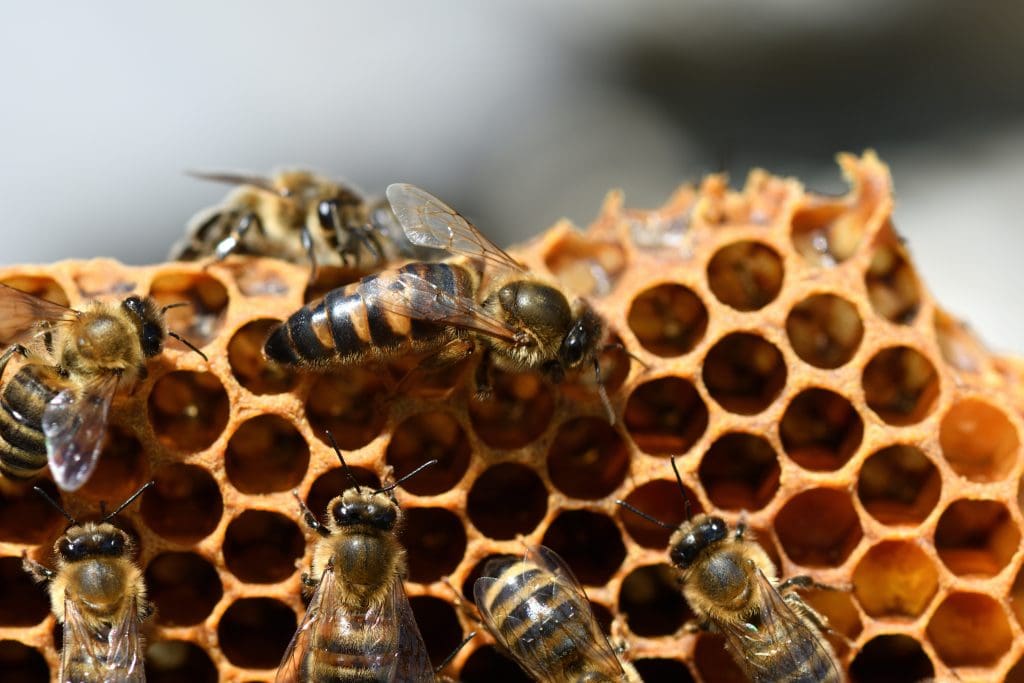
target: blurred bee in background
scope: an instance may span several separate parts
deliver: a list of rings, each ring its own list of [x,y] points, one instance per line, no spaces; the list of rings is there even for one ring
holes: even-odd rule
[[[47,584],[53,613],[64,629],[59,681],[63,683],[143,683],[145,677],[139,626],[153,611],[147,600],[142,572],[133,560],[135,544],[127,533],[112,524],[111,520],[154,482],[150,481],[98,522],[78,522],[38,486],[34,489],[68,519],[71,524],[54,546],[58,569],[52,570],[23,556],[23,568],[38,582]]]
[[[200,212],[191,222],[186,239],[172,249],[171,259],[190,261],[211,257],[220,261],[232,253],[266,256],[298,263],[310,262],[313,270],[310,280],[315,280],[319,264],[358,267],[367,262],[376,266],[395,260],[420,255],[405,238],[386,201],[366,199],[353,188],[304,170],[286,170],[268,177],[213,173],[193,173],[198,178],[232,184],[237,186],[220,205]]]
[[[318,534],[309,572],[302,577],[304,594],[311,595],[308,609],[282,659],[276,681],[374,681],[433,682],[436,676],[403,586],[406,569],[405,551],[396,536],[403,514],[393,494],[394,488],[438,461],[432,459],[383,489],[371,490],[361,487],[348,467],[332,436],[328,434],[352,485],[328,503],[326,524],[321,524],[294,491],[304,522]]]
[[[620,661],[596,621],[584,590],[563,560],[553,551],[543,546],[528,547],[522,558],[506,556],[492,559],[485,566],[484,573],[474,584],[475,602],[490,633],[524,670],[537,680],[554,683],[591,683],[618,681],[640,682],[640,677],[631,665]]]
[[[104,438],[111,403],[119,386],[131,388],[147,375],[146,362],[161,352],[167,336],[177,339],[206,359],[202,352],[180,336],[166,329],[164,314],[169,307],[161,307],[150,297],[129,296],[119,304],[96,301],[80,312],[4,285],[0,285],[0,339],[10,344],[0,356],[0,378],[13,355],[22,354],[28,361],[9,379],[3,382],[0,404],[0,471],[7,482],[33,478],[49,464],[54,480],[62,489],[73,491],[85,484],[96,466]]]
[[[618,504],[652,522],[673,531],[669,546],[670,560],[679,573],[684,597],[696,615],[700,628],[723,635],[731,656],[753,682],[830,683],[843,681],[832,647],[820,633],[829,630],[826,620],[805,603],[795,589],[813,587],[832,591],[832,587],[815,583],[809,576],[796,576],[780,582],[773,565],[765,550],[747,534],[746,523],[742,518],[731,533],[723,519],[705,514],[692,517],[679,471],[673,457],[672,466],[685,501],[686,521],[677,528],[656,519],[620,499]]]
[[[514,372],[539,370],[557,384],[568,372],[589,364],[594,371],[601,400],[613,423],[614,414],[604,388],[598,357],[605,335],[605,323],[584,298],[569,298],[560,288],[533,275],[453,209],[423,190],[408,184],[392,184],[386,193],[397,218],[412,244],[444,251],[454,257],[442,263],[413,262],[397,269],[381,272],[330,292],[293,314],[270,334],[264,346],[265,356],[278,363],[316,370],[395,358],[406,354],[427,354],[420,368],[431,370],[447,367],[479,351],[483,352],[476,373],[476,392],[483,397],[491,393],[491,366]]]

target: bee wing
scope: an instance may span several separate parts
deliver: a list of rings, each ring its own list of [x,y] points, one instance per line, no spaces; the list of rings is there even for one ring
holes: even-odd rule
[[[451,207],[429,193],[411,184],[397,183],[387,186],[386,195],[394,213],[412,243],[419,246],[441,249],[453,255],[466,256],[500,268],[524,272],[525,268],[502,249],[485,237],[478,229]]]
[[[144,683],[145,679],[141,643],[138,630],[139,619],[137,602],[133,598],[117,623],[113,624],[105,641],[92,632],[76,601],[65,594],[63,636],[60,683],[77,683],[76,671],[97,669],[104,672],[103,681],[111,683]]]
[[[754,587],[758,594],[753,601],[760,606],[758,614],[750,619],[754,623],[715,622],[725,636],[727,646],[733,654],[736,661],[752,680],[777,680],[782,675],[787,675],[804,670],[811,660],[825,669],[815,680],[841,680],[830,655],[824,648],[819,636],[795,613],[760,569],[756,569]]]
[[[396,580],[391,592],[390,603],[398,624],[398,655],[396,671],[393,680],[402,682],[431,683],[435,680],[434,670],[418,625],[415,620],[408,598],[401,580]]]
[[[118,377],[114,374],[107,374],[79,388],[68,388],[55,395],[44,409],[41,422],[46,441],[49,466],[55,482],[64,490],[73,491],[81,487],[91,475],[97,463],[105,434],[110,407],[117,387]]]
[[[22,340],[27,333],[36,333],[40,325],[69,322],[75,319],[79,314],[75,310],[0,283],[0,341],[9,344]]]
[[[274,193],[278,193],[270,180],[264,177],[244,173],[222,172],[212,172],[188,170],[186,174],[197,179],[238,186],[241,185],[249,185]]]
[[[359,287],[368,307],[377,306],[391,313],[412,319],[439,323],[474,331],[513,343],[520,339],[516,330],[481,307],[472,298],[451,295],[432,283],[411,272],[403,271],[394,274],[394,277],[378,277],[363,281]]]
[[[313,643],[321,642],[324,635],[329,636],[333,623],[332,613],[339,601],[337,583],[333,569],[329,566],[324,571],[311,599],[305,614],[284,654],[275,679],[275,683],[297,683],[305,678],[302,674],[302,664]]]

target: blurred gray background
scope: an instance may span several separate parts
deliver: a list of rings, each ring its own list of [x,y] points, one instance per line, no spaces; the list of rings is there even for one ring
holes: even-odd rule
[[[313,166],[376,194],[391,180],[413,181],[444,197],[505,244],[534,233],[564,215],[582,224],[593,218],[607,189],[622,186],[632,207],[657,206],[679,182],[724,169],[740,185],[751,165],[799,176],[818,191],[843,192],[833,153],[874,147],[892,167],[898,192],[897,227],[907,237],[924,279],[951,311],[969,320],[993,347],[1024,352],[1024,320],[1013,303],[1024,286],[1021,198],[1024,185],[1024,3],[1008,0],[971,4],[942,0],[823,2],[808,0],[567,1],[519,0],[514,2],[350,3],[331,2],[19,3],[6,8],[0,30],[0,235],[0,263],[44,262],[71,257],[112,256],[132,264],[161,261],[192,213],[221,199],[227,188],[183,176],[184,169],[233,169],[263,172],[282,165]]]

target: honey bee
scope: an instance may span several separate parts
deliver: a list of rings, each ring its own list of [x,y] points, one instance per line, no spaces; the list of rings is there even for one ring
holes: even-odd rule
[[[146,375],[146,361],[161,352],[166,336],[177,339],[206,359],[204,354],[180,336],[167,330],[163,316],[168,307],[160,308],[153,299],[130,296],[119,305],[96,301],[82,312],[37,297],[5,285],[0,285],[0,338],[10,344],[0,356],[0,376],[15,353],[29,359],[3,386],[0,404],[0,472],[7,481],[19,481],[35,477],[48,463],[55,482],[63,489],[73,491],[84,485],[94,470],[104,438],[110,406],[119,386],[130,387]]]
[[[358,265],[368,256],[377,264],[414,255],[415,251],[405,238],[384,200],[367,200],[353,188],[304,170],[289,170],[276,173],[269,178],[229,174],[192,174],[200,178],[238,185],[221,204],[201,212],[192,220],[187,238],[172,249],[171,259],[189,261],[212,257],[219,261],[234,252],[273,257],[297,263],[309,262],[313,268],[311,279],[315,279],[318,264],[337,266]]]
[[[64,683],[143,683],[145,677],[139,626],[153,611],[147,599],[142,572],[132,559],[134,543],[128,534],[111,523],[112,519],[154,482],[150,481],[134,493],[111,513],[97,522],[78,522],[40,488],[35,489],[70,521],[70,526],[54,545],[58,569],[52,570],[23,556],[23,567],[36,581],[47,585],[53,613],[62,625],[63,635],[59,682]]]
[[[521,667],[537,680],[555,683],[591,683],[618,681],[641,682],[639,676],[631,664],[621,662],[595,620],[587,596],[571,570],[555,552],[543,546],[527,547],[522,559],[508,556],[495,558],[488,562],[481,577],[474,584],[475,602],[490,633]]]
[[[405,552],[395,535],[403,516],[392,491],[400,484],[438,461],[429,461],[388,486],[372,491],[358,484],[335,443],[335,450],[353,486],[329,502],[327,509],[327,523],[322,525],[294,491],[304,522],[318,534],[309,572],[302,577],[304,595],[311,595],[307,611],[283,657],[276,682],[342,681],[397,681],[434,682],[435,675],[403,586],[406,569]]]
[[[443,262],[415,262],[370,276],[330,292],[290,316],[269,335],[264,347],[265,356],[278,363],[318,370],[375,360],[384,361],[407,354],[427,354],[420,368],[437,369],[451,365],[479,351],[483,352],[476,373],[476,392],[484,397],[491,392],[490,367],[511,371],[539,370],[556,383],[568,372],[589,363],[595,372],[599,394],[611,421],[615,417],[604,389],[598,357],[605,334],[604,321],[583,298],[570,299],[560,288],[532,274],[454,210],[422,189],[406,184],[389,185],[386,195],[410,242],[416,245],[442,250],[453,257]]]
[[[686,521],[677,528],[660,521],[623,501],[616,502],[651,522],[673,530],[669,545],[669,556],[680,577],[684,596],[697,618],[699,627],[723,634],[729,653],[752,682],[766,683],[783,681],[801,683],[835,683],[843,680],[832,648],[820,632],[829,630],[826,620],[805,603],[795,589],[812,587],[829,590],[833,587],[815,583],[809,576],[796,576],[780,582],[765,550],[747,534],[746,523],[742,518],[731,533],[723,519],[705,514],[692,517],[680,474],[673,457],[672,466],[685,501]]]

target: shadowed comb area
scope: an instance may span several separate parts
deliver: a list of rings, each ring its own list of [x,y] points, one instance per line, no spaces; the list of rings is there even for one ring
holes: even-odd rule
[[[716,636],[684,632],[690,613],[666,568],[668,531],[615,506],[619,498],[668,523],[680,523],[685,511],[668,459],[675,454],[693,512],[715,512],[732,525],[746,509],[752,531],[786,575],[802,574],[851,590],[807,595],[808,602],[830,618],[840,661],[857,682],[905,671],[907,680],[1001,680],[1012,672],[1024,678],[1024,595],[1021,443],[1024,361],[994,356],[931,298],[891,222],[892,198],[889,171],[872,153],[838,158],[852,189],[840,198],[812,194],[797,181],[754,170],[740,191],[717,175],[678,190],[660,209],[625,209],[620,193],[610,194],[594,223],[582,233],[562,222],[511,253],[523,263],[591,299],[621,349],[608,349],[601,361],[610,399],[621,419],[609,427],[589,372],[555,387],[538,376],[498,374],[489,400],[474,399],[468,370],[403,382],[407,367],[349,369],[323,376],[293,374],[265,364],[260,349],[268,330],[324,288],[355,280],[361,273],[335,270],[310,287],[307,269],[268,259],[233,257],[208,267],[176,262],[134,269],[108,260],[0,268],[0,282],[76,307],[93,296],[153,293],[161,303],[191,302],[168,312],[168,325],[201,347],[209,363],[171,339],[134,395],[118,397],[97,473],[73,496],[41,484],[78,519],[95,515],[101,501],[119,501],[151,478],[157,483],[118,519],[139,538],[139,556],[157,612],[148,627],[147,669],[152,680],[269,681],[303,610],[299,580],[312,548],[290,493],[295,488],[317,516],[349,482],[325,434],[331,431],[360,483],[384,485],[433,457],[440,462],[395,491],[406,517],[402,533],[410,568],[407,590],[432,658],[440,663],[476,624],[451,588],[472,600],[472,583],[491,559],[541,542],[561,555],[584,585],[602,624],[621,616],[630,658],[647,680],[736,681],[733,665]],[[44,593],[20,572],[21,553],[44,560],[65,521],[34,492],[4,487],[0,493],[0,680],[46,681],[59,664]],[[472,682],[516,674],[482,633],[459,652],[449,670]]]

